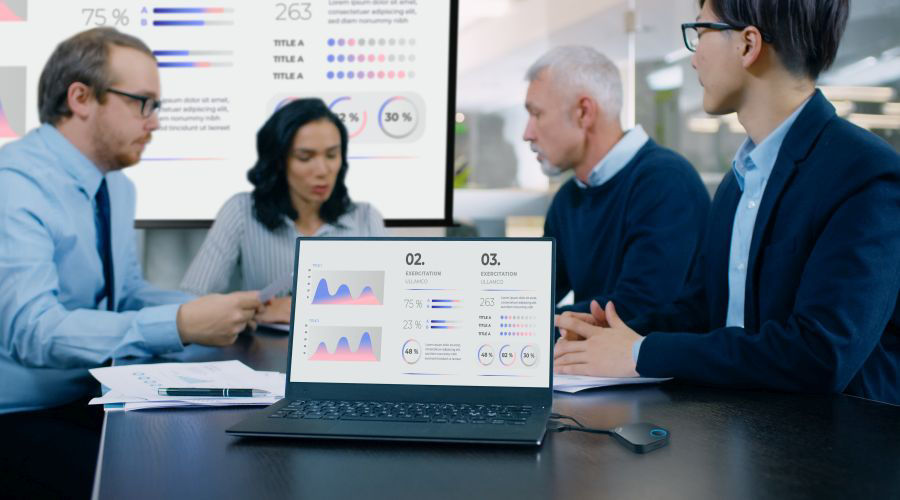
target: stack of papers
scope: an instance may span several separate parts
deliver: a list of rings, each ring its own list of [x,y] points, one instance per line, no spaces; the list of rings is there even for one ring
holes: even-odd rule
[[[554,374],[554,390],[562,392],[573,393],[588,389],[623,385],[657,383],[671,380],[671,378],[620,377],[619,378],[597,377],[570,375],[560,375]]]
[[[118,410],[133,410],[149,408],[252,405],[271,405],[284,397],[285,374],[277,372],[255,371],[239,361],[192,363],[169,363],[116,366],[91,369],[90,373],[104,386],[110,390],[101,397],[92,399],[89,404],[104,404],[107,411]],[[198,397],[160,396],[157,390],[161,388],[248,388],[268,391],[268,395],[248,397]]]

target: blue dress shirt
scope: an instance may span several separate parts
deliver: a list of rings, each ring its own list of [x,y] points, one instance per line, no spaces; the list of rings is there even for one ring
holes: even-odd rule
[[[699,265],[694,268],[679,300],[628,322],[629,327],[645,336],[636,369],[644,377],[673,377],[692,384],[810,393],[842,393],[900,405],[900,258],[900,156],[887,141],[837,116],[833,107],[818,89],[798,116],[785,137],[756,215],[747,274],[743,327],[726,327],[729,295],[728,271],[735,212],[743,194],[733,171],[724,177],[713,201]]]
[[[746,276],[753,230],[759,206],[768,180],[776,161],[784,139],[793,124],[809,100],[809,98],[757,146],[748,136],[736,154],[732,165],[735,176],[742,193],[734,218],[731,241],[729,267],[729,297],[726,326],[744,327],[744,312]],[[632,347],[632,356],[636,363],[638,359],[643,338],[635,342]]]
[[[576,178],[575,181],[579,188],[583,188],[600,186],[613,177],[626,166],[627,166],[649,139],[649,137],[641,125],[637,125],[627,132],[623,136],[610,150],[588,175],[587,184]]]
[[[133,184],[120,171],[106,174],[109,196],[115,305],[107,312],[102,265],[95,221],[95,198],[104,174],[51,125],[44,125],[0,149],[0,375],[0,413],[34,410],[65,404],[89,394],[94,385],[88,371],[112,358],[158,354],[183,350],[175,322],[179,305],[193,297],[187,294],[158,289],[145,282],[136,256],[134,224],[135,193]]]
[[[757,146],[748,136],[737,152],[732,164],[735,177],[742,192],[734,217],[731,241],[729,265],[729,296],[726,326],[744,327],[744,312],[747,269],[753,232],[759,206],[763,196],[768,179],[773,169],[785,137],[808,101],[800,106]]]

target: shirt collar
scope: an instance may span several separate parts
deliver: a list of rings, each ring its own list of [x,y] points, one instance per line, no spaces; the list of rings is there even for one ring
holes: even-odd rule
[[[628,165],[637,153],[648,141],[649,137],[640,124],[626,132],[623,136],[594,168],[589,174],[586,183],[576,178],[576,184],[582,188],[601,186]]]
[[[37,132],[47,145],[49,150],[53,152],[59,158],[61,167],[77,182],[90,199],[94,198],[104,177],[102,171],[52,125],[45,123],[38,128]]]
[[[735,176],[739,186],[743,191],[745,178],[748,171],[758,167],[763,179],[767,179],[773,169],[784,140],[791,127],[810,99],[807,99],[785,120],[757,146],[748,135],[734,157],[732,165]]]
[[[317,237],[326,236],[334,232],[337,228],[335,225],[327,222],[323,222],[323,225],[319,227],[313,235],[309,235],[311,237]],[[296,227],[293,220],[289,217],[285,215],[283,218],[285,222],[294,233],[297,237],[307,236],[307,235],[303,235],[297,231]]]

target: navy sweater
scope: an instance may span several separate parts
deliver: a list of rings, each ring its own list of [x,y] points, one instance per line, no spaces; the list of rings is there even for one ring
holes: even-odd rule
[[[612,299],[621,317],[626,320],[650,311],[675,299],[681,291],[698,251],[710,205],[709,196],[698,174],[682,156],[658,145],[650,139],[620,172],[600,186],[581,189],[572,179],[563,185],[551,204],[545,224],[545,235],[557,239],[557,276],[556,297],[560,299],[574,289],[575,304],[565,309],[587,312],[592,298],[603,306]]]

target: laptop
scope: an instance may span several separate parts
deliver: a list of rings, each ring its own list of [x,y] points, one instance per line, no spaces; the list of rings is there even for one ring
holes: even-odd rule
[[[300,238],[296,241],[292,309],[285,398],[228,429],[229,434],[248,436],[541,445],[552,403],[552,355],[555,276],[555,241],[549,238],[458,239],[446,238]]]

